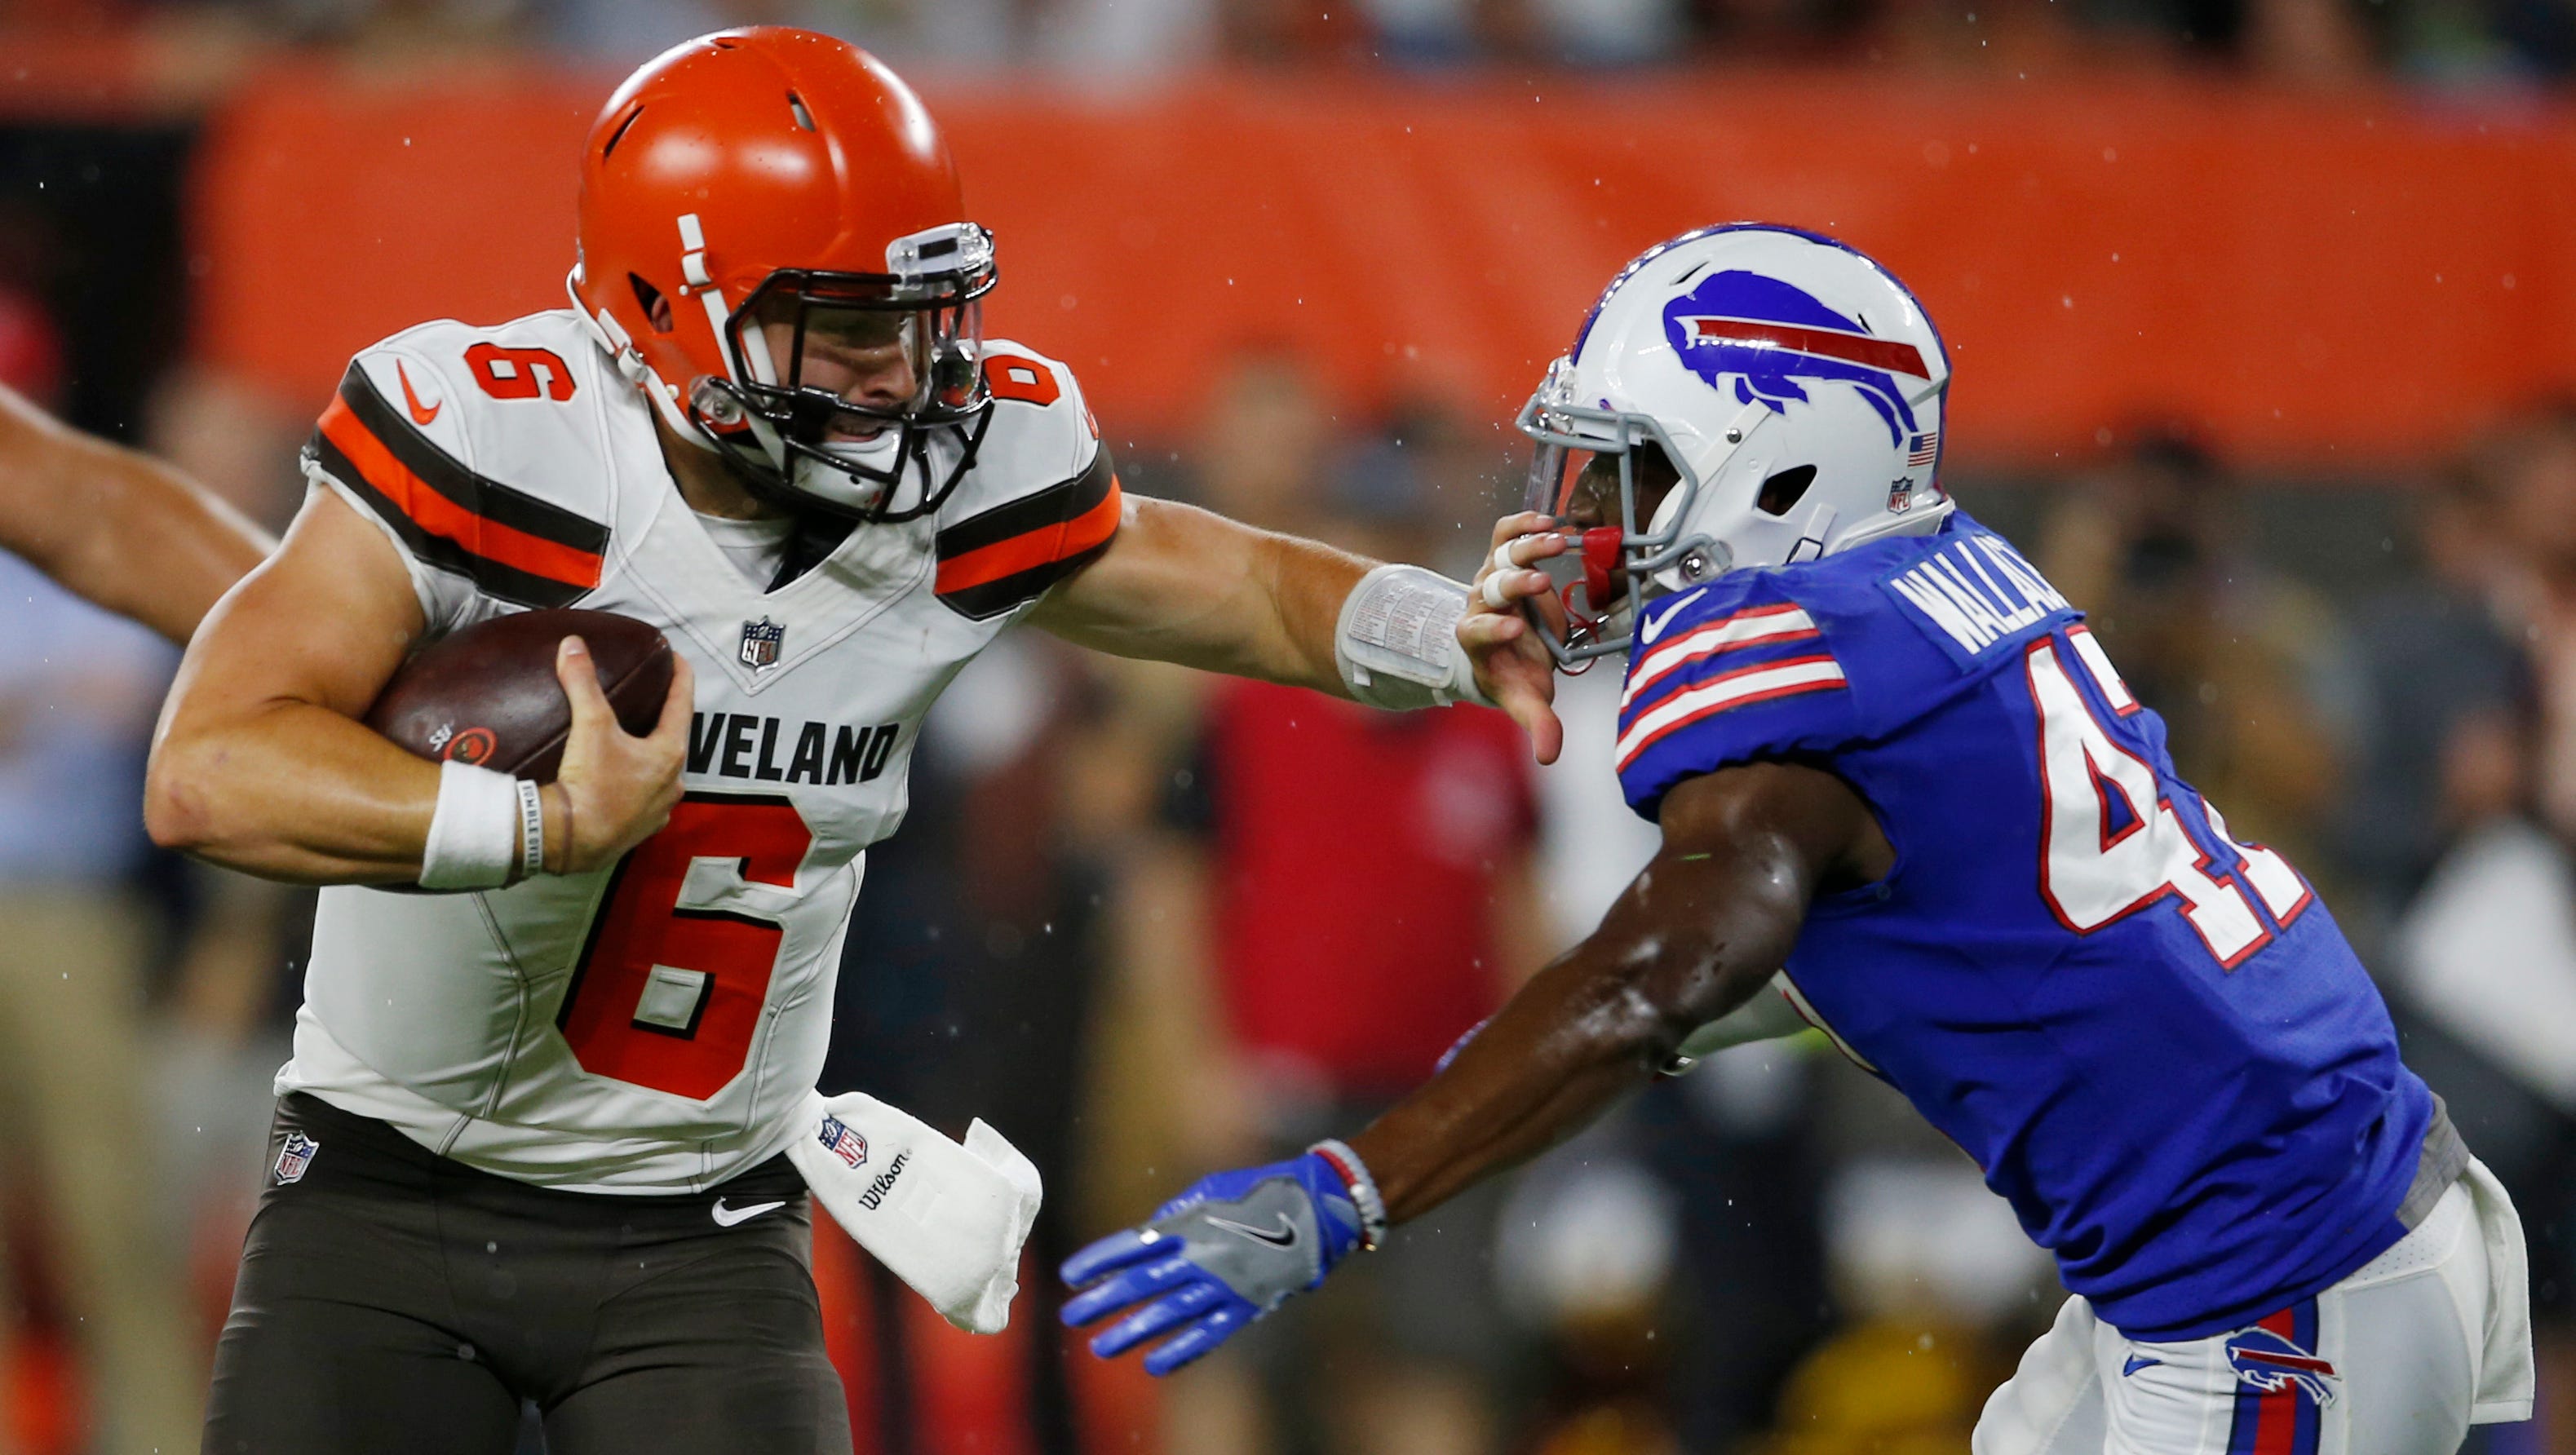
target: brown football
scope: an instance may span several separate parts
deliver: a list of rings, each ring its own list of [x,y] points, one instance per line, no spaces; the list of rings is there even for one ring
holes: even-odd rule
[[[570,721],[570,705],[553,669],[558,644],[565,636],[580,635],[590,649],[602,688],[623,728],[638,735],[651,731],[657,721],[674,672],[671,647],[659,629],[633,618],[594,610],[556,609],[509,614],[456,632],[418,651],[400,666],[364,718],[366,725],[425,759],[463,761],[540,782],[551,781],[558,769]]]

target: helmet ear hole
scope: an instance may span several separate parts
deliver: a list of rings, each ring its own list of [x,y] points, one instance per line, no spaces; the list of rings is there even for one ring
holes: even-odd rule
[[[674,328],[674,320],[669,301],[661,292],[638,274],[630,273],[629,280],[640,307],[655,330],[667,334]]]
[[[1772,474],[1764,480],[1757,495],[1756,506],[1763,513],[1776,517],[1785,516],[1803,497],[1815,480],[1817,468],[1811,464],[1798,466]]]

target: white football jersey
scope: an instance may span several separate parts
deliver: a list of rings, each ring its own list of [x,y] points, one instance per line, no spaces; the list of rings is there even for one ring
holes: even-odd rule
[[[710,538],[664,466],[650,407],[567,310],[483,328],[438,321],[401,333],[357,357],[305,455],[309,476],[353,502],[394,540],[410,570],[433,636],[527,607],[582,605],[651,622],[697,670],[684,799],[664,829],[609,869],[479,893],[427,895],[338,886],[322,892],[294,1051],[277,1084],[392,1123],[435,1152],[526,1182],[588,1192],[696,1192],[780,1151],[825,1058],[839,953],[868,845],[893,832],[905,814],[907,767],[925,711],[957,671],[1046,591],[1106,548],[1122,510],[1112,466],[1067,369],[1011,343],[989,344],[984,368],[997,398],[972,469],[934,517],[858,526],[820,563],[774,591],[753,584]]]

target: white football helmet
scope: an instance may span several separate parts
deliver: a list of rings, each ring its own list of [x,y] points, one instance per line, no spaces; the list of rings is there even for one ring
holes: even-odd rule
[[[1577,556],[1585,569],[1587,605],[1598,612],[1612,566],[1624,565],[1629,585],[1620,617],[1655,597],[1708,581],[1734,568],[1809,561],[1889,535],[1929,533],[1954,507],[1937,482],[1948,360],[1939,334],[1915,297],[1881,265],[1831,238],[1783,226],[1738,224],[1693,231],[1646,251],[1616,275],[1516,421],[1536,441],[1527,507],[1563,518],[1576,483],[1577,455],[1617,457],[1621,522],[1587,532]],[[1574,610],[1569,585],[1567,607],[1577,627],[1564,642],[1542,631],[1562,665],[1628,650],[1624,621],[1594,622]],[[1678,477],[1647,521],[1639,521],[1638,451],[1653,445]]]

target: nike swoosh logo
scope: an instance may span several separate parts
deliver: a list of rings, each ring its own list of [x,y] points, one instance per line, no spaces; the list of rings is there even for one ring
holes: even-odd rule
[[[1276,1231],[1263,1229],[1220,1217],[1210,1216],[1206,1220],[1210,1226],[1224,1229],[1263,1243],[1282,1248],[1293,1247],[1297,1240],[1296,1230],[1284,1212],[1277,1214]]]
[[[419,400],[399,359],[397,365],[398,379],[412,420],[418,425],[427,426],[434,421],[443,408],[443,401],[425,406]]]
[[[712,1208],[712,1219],[721,1227],[731,1227],[786,1205],[784,1200],[765,1202],[730,1210],[721,1197]]]
[[[2127,1357],[2122,1373],[2124,1378],[2133,1375],[2144,1368],[2162,1365],[2162,1360],[2133,1354]]]
[[[1706,591],[1707,587],[1699,587],[1682,596],[1668,609],[1639,623],[1638,638],[1641,645],[1651,646],[1671,620],[1685,609],[1688,604]]]

